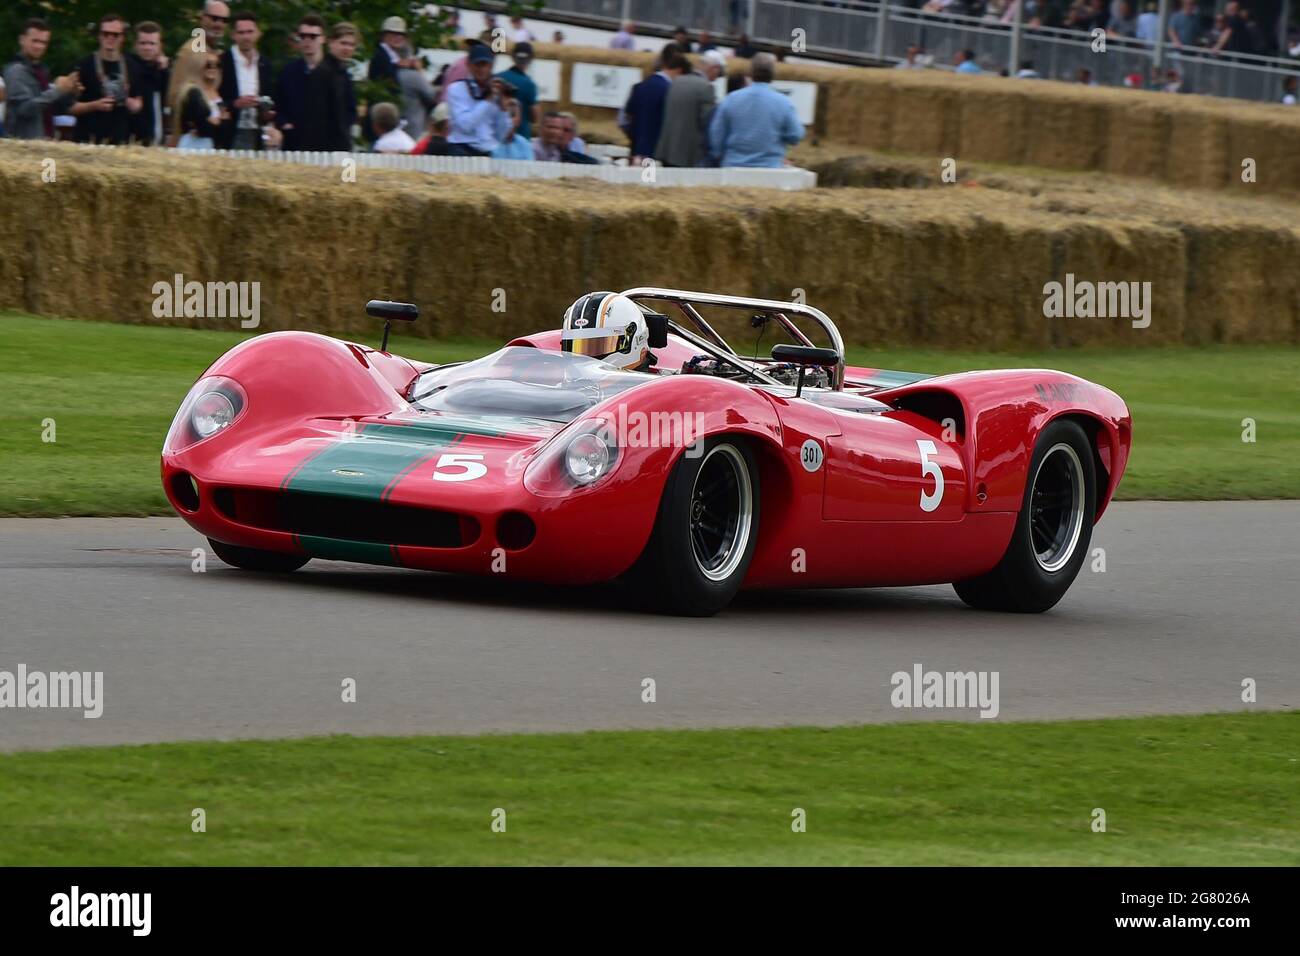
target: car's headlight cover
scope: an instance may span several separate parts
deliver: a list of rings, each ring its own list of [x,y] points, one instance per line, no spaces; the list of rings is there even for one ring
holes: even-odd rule
[[[180,407],[170,427],[164,447],[164,452],[177,452],[233,426],[247,406],[247,397],[242,387],[234,380],[221,376],[209,376],[200,380],[193,386]]]
[[[595,482],[607,472],[612,457],[609,447],[599,434],[587,432],[576,436],[567,444],[565,456],[565,466],[570,477],[580,484],[586,485]]]
[[[609,423],[601,419],[588,419],[576,423],[557,434],[527,467],[524,476],[524,486],[536,495],[561,496],[599,484],[613,472],[620,458],[614,432]]]
[[[190,421],[195,433],[201,438],[206,438],[231,424],[235,416],[235,408],[228,396],[219,391],[208,391],[201,395],[196,401],[190,416]]]

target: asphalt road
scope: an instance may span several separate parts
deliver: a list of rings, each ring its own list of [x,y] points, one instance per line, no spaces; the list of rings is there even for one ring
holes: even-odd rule
[[[1295,610],[1300,502],[1117,504],[1098,527],[1093,544],[1106,549],[1106,573],[1085,570],[1063,602],[1045,616],[1015,616],[968,611],[949,587],[747,594],[715,619],[689,620],[644,615],[621,607],[616,590],[591,588],[574,591],[318,561],[289,577],[264,577],[227,568],[211,555],[205,574],[191,571],[191,549],[206,543],[178,519],[0,519],[0,671],[103,671],[104,710],[97,720],[69,710],[0,709],[0,750],[187,739],[349,734],[461,733],[602,728],[854,723],[914,719],[978,719],[974,710],[906,710],[891,706],[891,674],[900,670],[998,671],[1001,720],[1287,708],[1300,706],[1300,617]],[[1258,703],[1241,702],[1244,678],[1257,681]],[[341,700],[343,679],[356,679],[356,703]],[[655,679],[657,701],[642,702],[642,679]]]

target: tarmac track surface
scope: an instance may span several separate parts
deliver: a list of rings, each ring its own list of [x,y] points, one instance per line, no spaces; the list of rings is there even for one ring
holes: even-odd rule
[[[206,573],[193,573],[191,551],[206,542],[178,519],[0,519],[0,671],[103,671],[104,714],[92,720],[73,710],[0,709],[0,750],[186,739],[663,727],[854,723],[919,719],[980,719],[975,710],[894,709],[890,675],[899,670],[998,671],[1001,720],[1294,708],[1300,704],[1300,616],[1295,611],[1300,502],[1116,503],[1095,531],[1093,545],[1106,551],[1106,572],[1085,569],[1061,605],[1043,616],[972,612],[947,588],[746,593],[715,619],[693,620],[646,615],[622,607],[618,591],[608,588],[560,589],[317,560],[291,576],[262,576],[228,568],[209,553]],[[1258,703],[1241,701],[1245,678],[1257,681]],[[341,700],[344,678],[356,679],[356,703]],[[655,679],[657,701],[642,702],[642,680]]]

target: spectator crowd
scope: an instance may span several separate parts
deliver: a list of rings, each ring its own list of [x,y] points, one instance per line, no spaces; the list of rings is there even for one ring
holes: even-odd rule
[[[791,99],[771,88],[777,59],[770,53],[756,52],[750,62],[748,75],[734,74],[726,81],[727,94],[719,101],[713,83],[726,72],[726,59],[714,46],[702,52],[698,69],[687,56],[688,42],[681,38],[665,45],[656,58],[653,74],[633,86],[619,117],[619,125],[629,138],[632,161],[639,164],[651,159],[668,167],[779,167],[784,165],[786,148],[802,140],[803,128]]]
[[[1162,39],[1159,6],[1151,0],[1088,0],[1025,0],[1023,25],[1030,30],[1053,27],[1084,32],[1096,37],[1098,31],[1130,49],[1155,46],[1159,40],[1166,49],[1185,57],[1204,57],[1229,62],[1249,56],[1286,56],[1300,59],[1300,35],[1283,36],[1281,28],[1285,8],[1271,0],[1219,0],[1220,12],[1213,13],[1213,3],[1206,0],[1172,0]],[[1019,0],[923,0],[920,11],[934,17],[972,16],[1007,27],[1017,18]],[[1121,79],[1125,87],[1180,93],[1193,92],[1176,66],[1152,67],[1149,77],[1134,71]],[[984,74],[974,49],[958,49],[951,64],[957,73]],[[894,66],[898,69],[925,69],[934,63],[921,46],[908,47],[905,57]],[[1281,76],[1281,103],[1295,105],[1295,75]],[[1024,60],[1015,75],[1021,78],[1041,78],[1032,61]],[[1092,70],[1080,67],[1074,76],[1075,82],[1097,86]]]
[[[358,99],[355,58],[364,41],[358,26],[304,13],[291,33],[291,57],[281,64],[262,47],[263,29],[257,13],[232,10],[224,0],[206,0],[198,13],[198,29],[169,57],[158,21],[129,22],[120,13],[104,13],[93,26],[95,50],[63,75],[53,75],[45,60],[53,31],[43,19],[27,19],[17,38],[17,55],[4,66],[0,93],[5,109],[0,135],[20,139],[70,139],[85,143],[178,147],[193,150],[244,150],[351,151],[360,140],[375,152],[597,163],[578,134],[578,120],[571,112],[539,112],[539,88],[529,73],[534,58],[533,37],[521,17],[512,17],[508,28],[497,28],[494,16],[478,38],[462,37],[455,13],[448,26],[464,53],[435,76],[410,43],[405,19],[390,15],[380,26],[364,76],[392,97],[367,106]],[[791,100],[771,89],[776,60],[769,54],[754,53],[748,76],[733,76],[721,101],[713,84],[725,71],[726,59],[704,31],[698,37],[699,66],[686,55],[698,48],[684,30],[658,54],[653,74],[634,87],[619,117],[635,162],[651,159],[670,166],[781,166],[786,147],[798,142],[804,133]],[[504,34],[511,44],[509,68],[496,72],[494,44]],[[632,37],[634,25],[627,24],[620,36]]]
[[[1160,28],[1158,5],[1154,0],[920,0],[919,7],[925,13],[974,17],[990,23],[1009,25],[1020,15],[1026,28],[1053,27],[1090,33],[1100,28],[1109,38],[1155,44]],[[1255,54],[1300,56],[1300,47],[1280,40],[1278,26],[1285,7],[1280,0],[1173,0],[1164,42],[1176,48],[1216,55]],[[1017,8],[1023,2],[1023,15]]]

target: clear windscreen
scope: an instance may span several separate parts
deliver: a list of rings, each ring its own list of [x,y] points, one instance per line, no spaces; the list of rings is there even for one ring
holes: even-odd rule
[[[622,371],[600,360],[570,353],[549,351],[525,346],[510,346],[475,361],[434,369],[421,376],[412,393],[412,402],[419,408],[451,414],[516,417],[568,423],[606,399],[650,380],[649,374]]]

